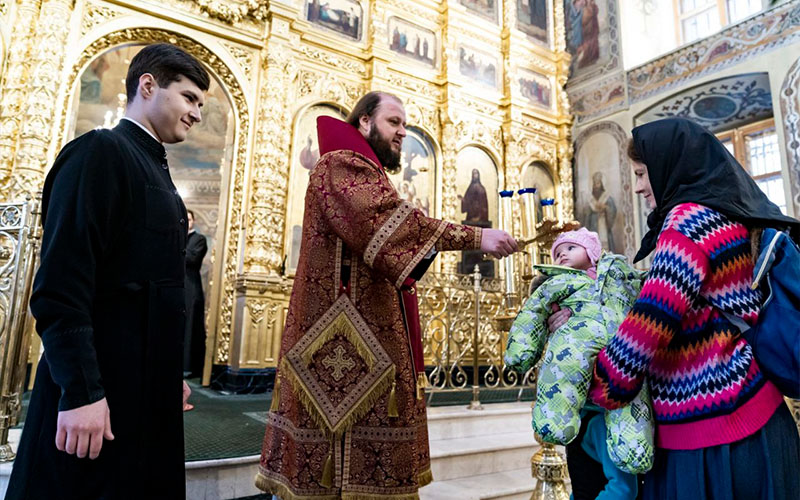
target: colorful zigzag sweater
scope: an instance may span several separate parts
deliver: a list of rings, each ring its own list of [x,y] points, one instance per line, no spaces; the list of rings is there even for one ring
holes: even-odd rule
[[[659,237],[651,268],[638,299],[610,343],[598,355],[590,396],[595,403],[612,410],[631,401],[640,389],[646,377],[650,385],[656,424],[657,446],[668,449],[695,449],[734,442],[754,433],[766,423],[783,400],[775,386],[766,380],[755,361],[750,347],[721,313],[720,309],[733,313],[752,325],[757,319],[761,293],[750,289],[754,264],[751,254],[749,233],[746,227],[707,207],[689,203],[676,206],[668,214]]]

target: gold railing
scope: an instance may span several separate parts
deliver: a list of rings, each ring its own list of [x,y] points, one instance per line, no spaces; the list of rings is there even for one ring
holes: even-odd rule
[[[21,398],[26,371],[30,335],[26,335],[30,321],[27,306],[31,290],[40,234],[38,229],[39,221],[39,200],[33,201],[29,200],[23,203],[15,204],[0,204],[0,462],[13,460],[15,455],[8,442],[9,429],[17,423],[21,408]]]
[[[532,387],[534,383],[532,371],[521,375],[505,366],[503,359],[508,332],[499,329],[495,319],[504,312],[504,281],[496,278],[482,278],[473,274],[440,274],[428,273],[417,285],[426,365],[433,368],[428,375],[429,391],[434,392],[447,390],[470,389],[475,384],[487,389]],[[480,378],[474,382],[469,372],[475,373],[475,362],[477,358]],[[479,299],[476,309],[476,295]]]

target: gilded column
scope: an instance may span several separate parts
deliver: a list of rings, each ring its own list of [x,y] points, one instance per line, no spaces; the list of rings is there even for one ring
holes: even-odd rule
[[[272,15],[271,32],[263,59],[256,129],[254,166],[250,184],[251,192],[247,220],[244,270],[245,274],[262,274],[278,276],[283,262],[283,235],[289,167],[290,123],[287,114],[287,102],[292,70],[291,50],[284,39],[289,33],[289,20]]]
[[[20,129],[22,112],[25,106],[28,87],[29,70],[32,66],[29,56],[32,35],[41,7],[41,0],[19,0],[16,7],[8,49],[8,55],[2,80],[0,106],[0,201],[11,201],[13,196],[9,189],[11,183],[18,138]]]
[[[574,200],[572,166],[573,150],[571,138],[571,121],[569,98],[565,88],[568,79],[571,56],[566,50],[566,34],[564,20],[564,11],[563,2],[554,2],[554,38],[557,61],[556,72],[556,82],[557,102],[560,124],[558,128],[559,136],[556,151],[556,157],[561,193],[560,214],[561,220],[574,220]]]
[[[47,0],[42,5],[36,28],[37,43],[31,48],[31,70],[28,85],[30,90],[24,104],[19,137],[15,169],[12,177],[11,198],[20,198],[39,190],[43,183],[49,143],[55,132],[52,125],[57,122],[54,116],[56,106],[62,68],[66,54],[65,49],[70,19],[74,5],[74,0]]]

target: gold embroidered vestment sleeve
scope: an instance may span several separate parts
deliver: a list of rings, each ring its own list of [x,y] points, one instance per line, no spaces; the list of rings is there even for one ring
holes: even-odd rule
[[[391,182],[378,166],[361,154],[343,150],[328,153],[322,157],[312,174],[309,190],[313,190],[320,204],[321,212],[334,233],[339,236],[350,250],[361,256],[366,264],[382,274],[399,288],[414,268],[433,247],[438,251],[480,249],[481,228],[454,224],[429,217],[399,197]]]

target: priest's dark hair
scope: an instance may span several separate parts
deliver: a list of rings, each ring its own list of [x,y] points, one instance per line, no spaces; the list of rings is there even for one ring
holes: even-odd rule
[[[145,46],[131,61],[126,78],[126,87],[127,99],[129,103],[133,101],[137,92],[140,77],[146,73],[152,74],[159,86],[166,87],[183,76],[195,83],[203,91],[208,91],[210,80],[208,73],[197,59],[176,46],[165,43],[158,43]]]
[[[380,103],[383,98],[389,98],[401,103],[403,102],[396,96],[387,92],[375,91],[371,91],[360,98],[345,120],[349,124],[358,129],[361,116],[366,115],[371,118],[374,114]]]

